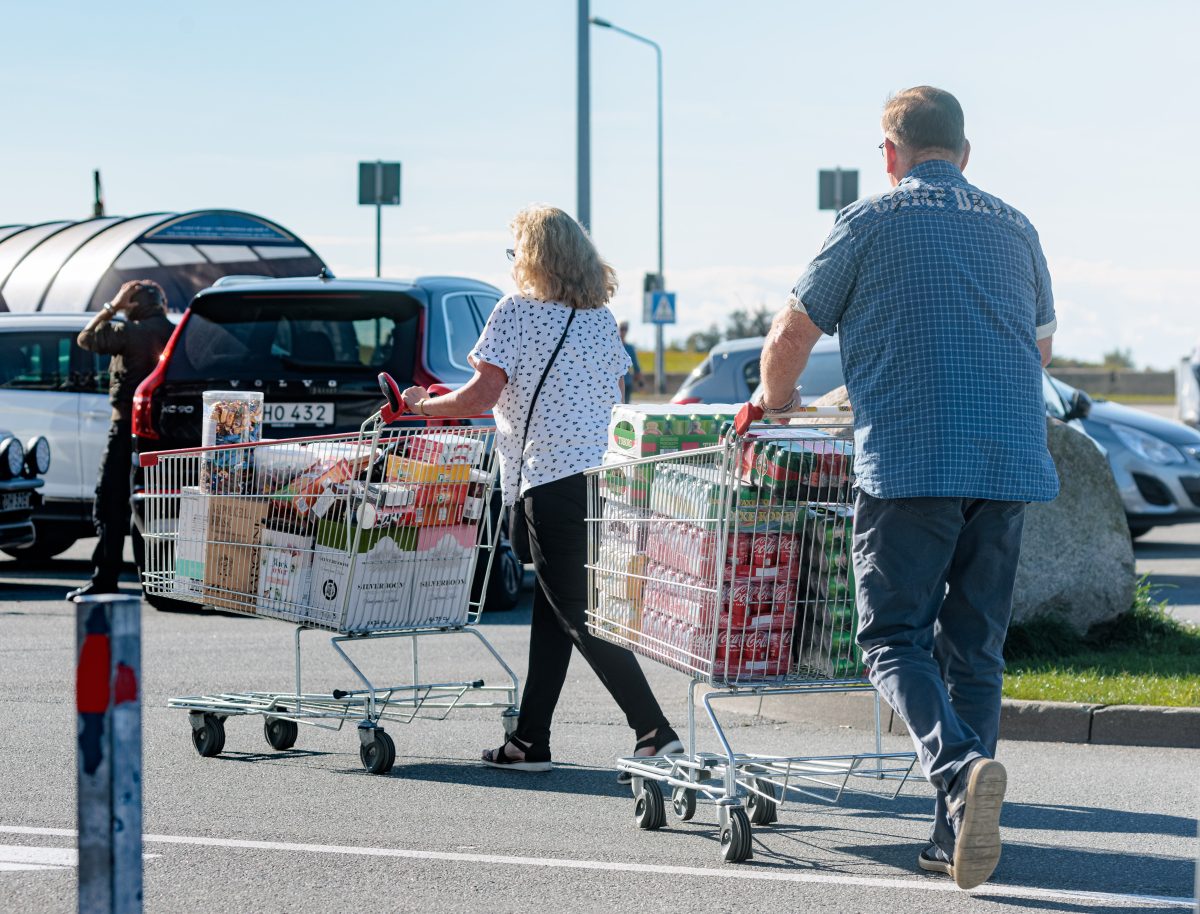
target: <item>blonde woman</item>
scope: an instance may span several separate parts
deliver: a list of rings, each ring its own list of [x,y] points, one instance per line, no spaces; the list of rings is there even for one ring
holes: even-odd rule
[[[569,215],[553,206],[535,205],[522,210],[513,220],[514,247],[508,251],[517,292],[499,301],[469,358],[476,375],[456,392],[431,398],[425,388],[411,387],[403,395],[414,414],[461,418],[494,409],[504,503],[527,523],[529,551],[537,576],[529,650],[529,667],[516,734],[498,749],[483,752],[484,764],[519,771],[546,771],[551,769],[551,722],[575,646],[624,712],[635,734],[637,755],[659,755],[683,751],[677,735],[669,726],[633,654],[590,635],[586,629],[587,587],[584,469],[601,464],[611,407],[622,400],[622,382],[631,365],[607,304],[617,287],[615,271],[602,260],[583,228]]]

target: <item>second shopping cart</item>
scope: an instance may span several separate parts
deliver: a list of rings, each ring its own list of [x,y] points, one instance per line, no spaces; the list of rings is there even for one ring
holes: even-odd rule
[[[589,629],[596,635],[691,676],[686,753],[678,756],[620,759],[619,767],[633,776],[636,824],[647,830],[665,826],[667,799],[680,820],[692,819],[700,801],[716,805],[723,860],[736,863],[752,857],[751,826],[774,823],[780,805],[799,796],[836,801],[848,790],[898,793],[916,761],[913,752],[883,752],[879,700],[868,680],[855,639],[857,626],[851,558],[853,446],[847,438],[851,415],[840,408],[804,408],[800,425],[753,425],[740,434],[728,427],[719,445],[613,462],[589,472]],[[736,752],[714,709],[714,702],[749,697],[861,693],[874,701],[874,741],[865,752],[823,756],[777,756]],[[696,715],[699,698],[722,750],[717,753],[698,752]]]

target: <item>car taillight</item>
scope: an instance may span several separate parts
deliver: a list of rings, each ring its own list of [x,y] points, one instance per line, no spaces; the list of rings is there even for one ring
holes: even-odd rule
[[[141,382],[135,392],[133,403],[132,432],[133,436],[155,440],[161,438],[154,426],[153,413],[153,394],[163,383],[168,362],[175,346],[191,313],[189,308],[184,313],[178,325],[160,355],[158,363],[153,372]]]
[[[671,403],[678,405],[688,405],[702,403],[701,397],[683,396],[681,397],[677,397],[671,400]]]

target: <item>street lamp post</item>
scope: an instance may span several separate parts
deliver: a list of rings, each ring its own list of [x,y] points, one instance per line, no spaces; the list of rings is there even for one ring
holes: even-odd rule
[[[653,48],[656,55],[657,121],[657,247],[658,251],[657,272],[660,282],[665,288],[663,256],[663,85],[662,52],[660,45],[651,39],[618,26],[602,18],[592,17],[589,22],[593,25],[619,33]],[[660,322],[656,327],[656,346],[655,387],[657,394],[665,393],[665,383],[663,326]]]

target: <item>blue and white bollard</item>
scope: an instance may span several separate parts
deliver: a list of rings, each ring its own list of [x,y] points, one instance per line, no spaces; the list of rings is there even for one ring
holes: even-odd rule
[[[76,600],[77,646],[76,704],[77,708],[79,911],[91,914],[139,914],[142,910],[142,794],[140,598],[110,593]]]

